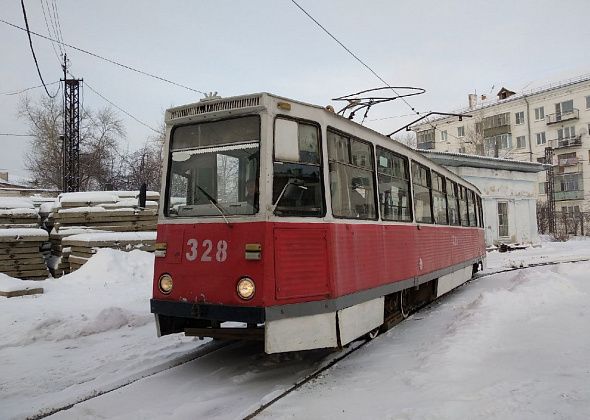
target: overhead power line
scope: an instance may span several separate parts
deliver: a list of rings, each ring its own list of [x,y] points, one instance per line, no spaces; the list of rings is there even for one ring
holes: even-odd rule
[[[298,8],[310,19],[329,36],[336,42],[348,53],[363,66],[367,69],[386,86],[390,88],[395,95],[399,96],[402,100],[416,115],[420,116],[424,114],[417,110],[401,95],[386,81],[367,64],[354,53],[345,45],[338,39],[329,31],[317,20],[308,12],[300,5],[298,4],[296,0],[291,0],[292,3]],[[440,130],[432,122],[428,122],[434,130]],[[449,133],[447,135],[458,140],[461,139]]]
[[[72,49],[94,57],[126,69],[164,82],[184,89],[205,95],[205,92],[198,90],[157,75],[144,71],[116,61],[92,52],[55,39],[29,30],[29,33],[44,39],[55,42]],[[27,31],[27,29],[1,19],[0,22],[20,30]]]
[[[344,49],[354,58],[362,65],[367,69],[385,85],[391,89],[393,93],[400,97],[405,104],[413,111],[418,115],[421,113],[415,109],[405,98],[398,94],[394,88],[354,53],[339,40],[320,23],[316,19],[294,0],[291,0],[293,4],[297,7],[307,16],[328,35]]]
[[[0,136],[7,136],[24,137],[33,137],[35,136],[27,134],[9,133],[0,133]]]
[[[27,88],[15,91],[10,91],[0,92],[0,95],[10,96],[15,95],[17,95],[25,92],[31,90],[39,88],[46,86],[51,86],[60,83],[60,81],[57,81],[43,85],[40,85]],[[59,92],[59,88],[58,86],[58,90]]]
[[[161,131],[155,129],[148,124],[131,114],[127,111],[114,103],[105,97],[101,94],[85,81],[84,84],[94,93],[100,97],[108,103],[134,120],[140,124],[161,135]]]
[[[27,33],[31,50],[39,77],[43,85],[48,96],[53,99],[57,96],[57,92],[53,95],[50,94],[44,81],[42,76],[36,56],[34,50],[32,42],[31,33],[30,31],[24,3],[24,0],[21,0],[21,5]]]
[[[47,18],[47,14],[45,10],[45,0],[41,0],[41,2],[42,10],[46,27],[48,32],[47,32],[49,36],[53,35]],[[56,44],[60,50],[60,53],[64,54],[61,50],[61,45],[53,42],[51,42],[51,45],[54,52],[58,61],[61,65],[61,60],[60,55],[57,51],[56,48]]]

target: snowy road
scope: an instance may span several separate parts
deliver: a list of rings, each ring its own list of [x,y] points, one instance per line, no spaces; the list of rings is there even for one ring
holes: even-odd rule
[[[586,281],[589,262],[530,269],[490,276],[471,283],[416,315],[337,364],[319,379],[309,383],[261,413],[260,418],[361,418],[370,413],[371,418],[406,418],[419,419],[442,418],[515,418],[588,418],[590,414],[590,337],[588,331],[590,282]],[[83,403],[52,417],[57,419],[98,418],[241,418],[314,369],[326,353],[315,352],[296,355],[301,358],[282,360],[263,355],[260,346],[238,344],[191,363],[164,372],[120,390]]]
[[[472,281],[381,336],[259,414],[258,418],[302,418],[487,419],[590,418],[590,299],[589,261],[495,274]],[[155,339],[151,317],[144,310],[149,291],[130,298],[137,287],[151,256],[138,252],[132,258],[123,253],[100,253],[74,277],[52,281],[44,296],[0,301],[2,312],[0,335],[0,418],[23,418],[47,408],[62,406],[142,375],[161,371],[167,364],[193,354],[203,342],[177,336]],[[338,354],[322,351],[292,354],[280,357],[264,355],[259,345],[236,343],[208,355],[153,375],[55,414],[49,418],[151,418],[242,418]],[[493,252],[488,259],[492,269],[555,259],[590,256],[590,241],[565,244],[546,244],[541,248],[501,255]],[[113,267],[105,281],[106,266]],[[21,312],[26,303],[28,312]]]

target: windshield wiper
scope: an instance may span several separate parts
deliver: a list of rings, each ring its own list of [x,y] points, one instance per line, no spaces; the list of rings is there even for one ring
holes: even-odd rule
[[[206,197],[214,206],[219,212],[222,216],[225,222],[229,225],[229,222],[226,217],[225,213],[222,209],[217,203],[217,202],[207,191],[197,184],[195,184],[195,185]]]

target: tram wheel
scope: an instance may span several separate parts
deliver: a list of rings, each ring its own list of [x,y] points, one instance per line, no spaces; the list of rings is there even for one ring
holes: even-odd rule
[[[379,327],[377,328],[376,328],[367,333],[367,337],[371,340],[375,338],[379,335],[380,329],[380,327]]]
[[[400,291],[399,298],[399,305],[401,314],[404,319],[408,317],[411,309],[411,307],[409,303],[409,293],[407,289]]]

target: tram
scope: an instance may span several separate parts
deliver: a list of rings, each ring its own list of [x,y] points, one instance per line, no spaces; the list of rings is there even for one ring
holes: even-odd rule
[[[466,282],[485,263],[485,252],[482,204],[478,188],[412,149],[337,114],[330,109],[264,93],[236,97],[208,99],[167,110],[161,206],[159,214],[151,311],[155,314],[158,335],[177,333],[202,337],[263,340],[266,353],[341,347],[366,334],[374,335],[399,316],[406,316],[412,308],[434,299]]]

